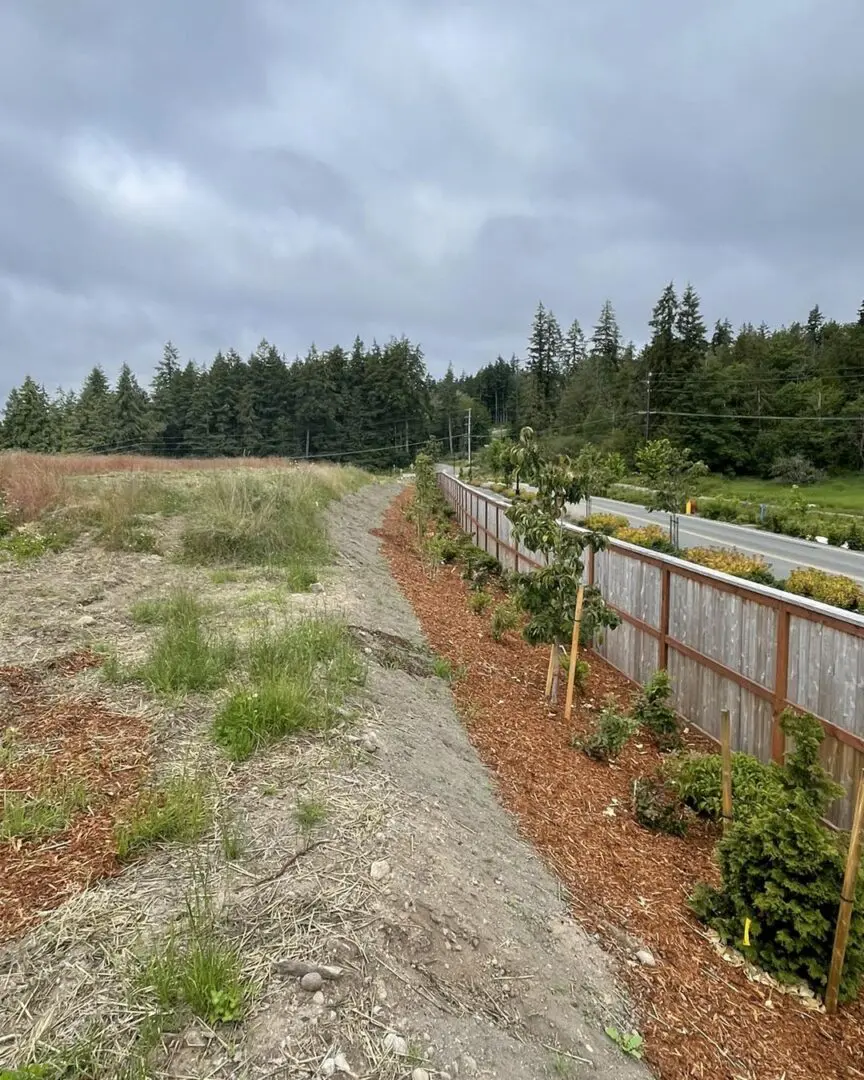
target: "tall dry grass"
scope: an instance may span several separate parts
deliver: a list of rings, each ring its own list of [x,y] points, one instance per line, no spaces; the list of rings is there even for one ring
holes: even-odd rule
[[[13,451],[0,453],[0,489],[9,517],[17,523],[36,520],[44,514],[65,504],[69,498],[68,481],[77,477],[125,473],[193,471],[213,471],[238,468],[269,469],[297,467],[294,462],[281,458],[193,458],[173,459],[133,455],[45,455]]]

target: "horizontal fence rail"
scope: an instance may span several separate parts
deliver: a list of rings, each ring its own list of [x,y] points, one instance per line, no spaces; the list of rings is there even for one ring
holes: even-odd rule
[[[722,708],[731,711],[733,749],[747,752],[764,761],[782,761],[786,748],[777,720],[787,705],[814,714],[827,732],[822,747],[823,765],[849,795],[833,805],[828,817],[839,828],[850,826],[855,780],[864,764],[864,624],[863,617],[610,538],[608,548],[599,553],[587,552],[586,583],[598,585],[607,603],[619,613],[623,623],[595,647],[614,668],[641,685],[660,667],[671,675],[674,707],[684,719],[717,741]],[[510,501],[464,483],[443,470],[437,480],[461,527],[477,545],[512,570],[527,571],[541,564],[537,554],[516,543],[506,513]]]

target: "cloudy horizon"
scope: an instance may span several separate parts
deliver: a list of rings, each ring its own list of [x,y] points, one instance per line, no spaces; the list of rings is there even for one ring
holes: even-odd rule
[[[734,0],[705,12],[681,0],[609,0],[576,6],[569,2],[354,0],[296,7],[277,0],[117,5],[107,0],[5,4],[0,21],[0,399],[28,373],[50,388],[78,385],[96,362],[112,377],[125,361],[147,382],[168,338],[199,363],[231,345],[246,355],[263,336],[290,356],[337,343],[405,334],[422,345],[433,375],[522,353],[537,300],[590,332],[605,298],[611,299],[626,339],[644,340],[652,306],[668,280],[697,287],[707,321],[790,323],[818,303],[827,317],[851,321],[864,297],[864,146],[858,136],[864,76],[858,55],[864,22],[860,0],[836,0],[827,8],[810,0]]]

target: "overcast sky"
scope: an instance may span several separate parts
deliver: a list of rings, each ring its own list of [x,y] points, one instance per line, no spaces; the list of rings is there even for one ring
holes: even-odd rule
[[[696,285],[708,320],[790,322],[818,301],[827,315],[849,320],[864,297],[864,5],[861,0],[532,0],[3,0],[0,10],[0,395],[30,372],[49,387],[76,385],[97,361],[113,376],[125,360],[147,380],[167,338],[200,362],[230,344],[247,353],[263,335],[287,352],[403,333],[423,344],[432,371],[468,369],[523,348],[532,313],[540,298],[566,323],[576,316],[590,329],[605,297],[611,297],[626,336],[642,340],[652,304],[669,278]]]

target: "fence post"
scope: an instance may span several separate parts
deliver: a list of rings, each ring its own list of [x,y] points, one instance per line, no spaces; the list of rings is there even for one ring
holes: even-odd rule
[[[484,497],[484,504],[485,508],[484,515],[484,540],[483,547],[487,554],[489,553],[489,531],[488,527],[489,507],[489,499]]]
[[[785,737],[780,727],[780,717],[783,711],[788,689],[789,638],[790,634],[790,610],[783,605],[778,610],[776,637],[776,650],[773,707],[772,745],[771,749],[773,761],[781,765],[785,757]]]
[[[594,585],[595,581],[595,552],[593,547],[589,547],[588,551],[587,572],[587,583],[589,587]]]
[[[496,558],[500,562],[499,538],[500,534],[500,505],[496,501],[495,508],[495,536]]]
[[[668,644],[670,613],[670,595],[671,573],[669,567],[661,564],[661,587],[659,625],[658,658],[658,669],[666,669],[668,665]]]

